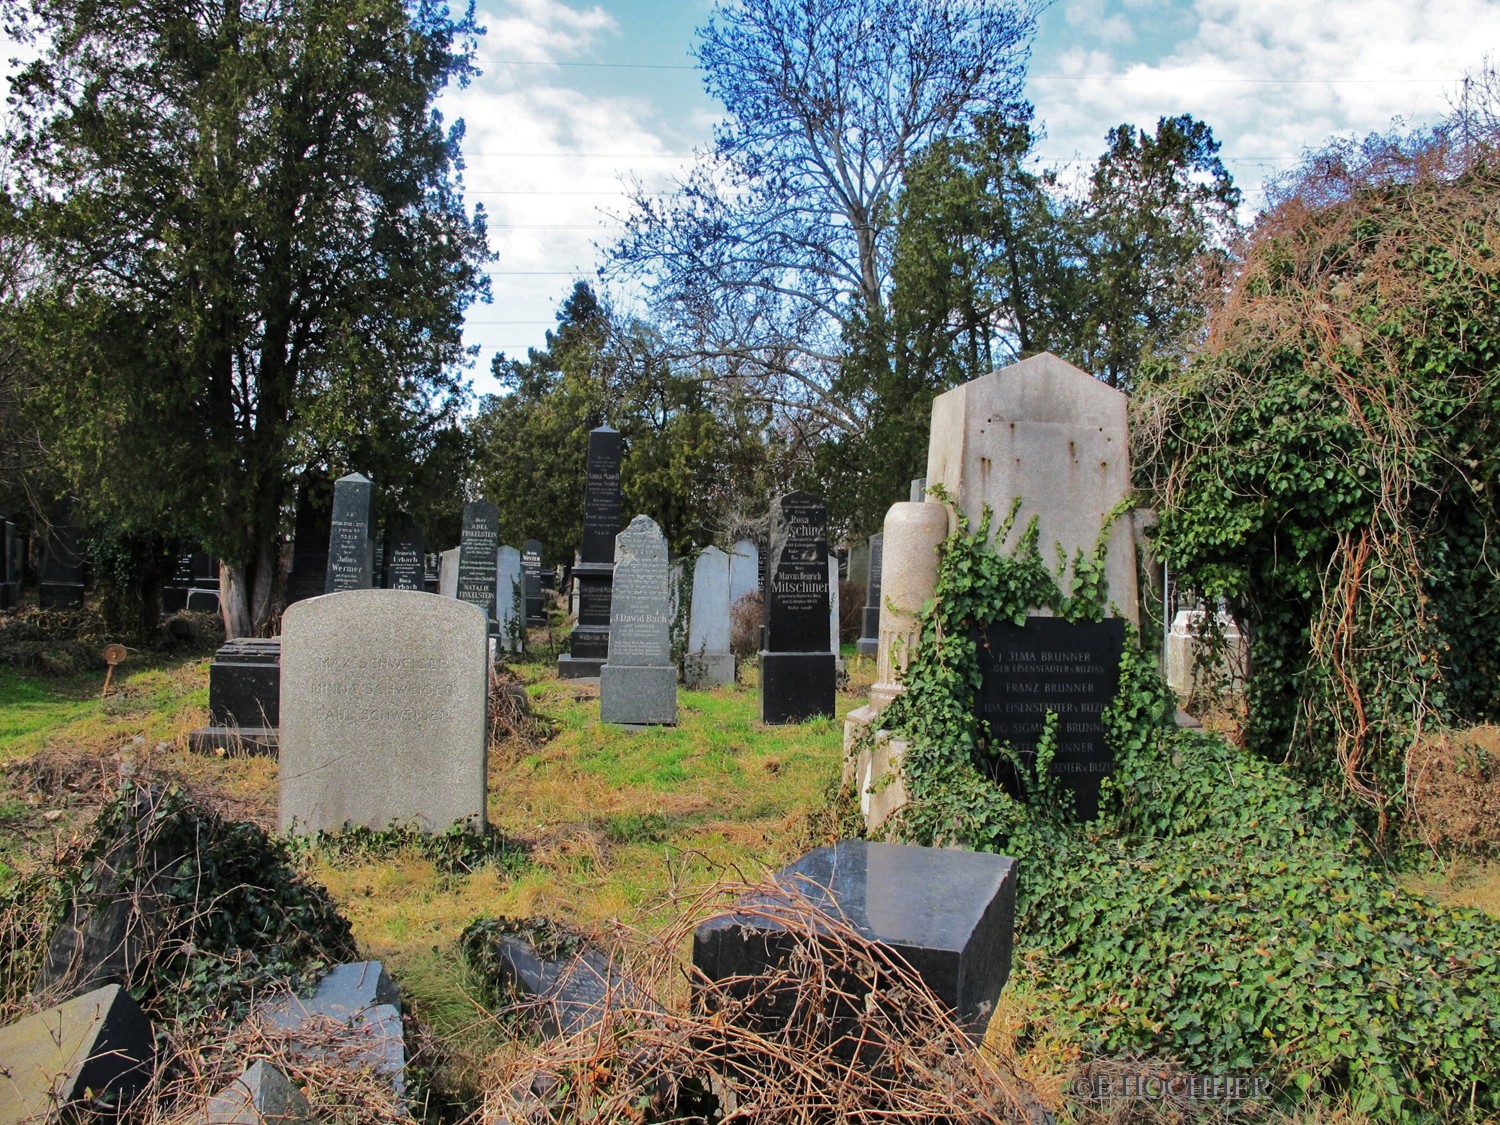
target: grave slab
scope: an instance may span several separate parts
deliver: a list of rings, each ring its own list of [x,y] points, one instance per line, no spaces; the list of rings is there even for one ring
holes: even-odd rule
[[[212,1098],[199,1125],[315,1125],[316,1119],[306,1098],[299,1089],[274,1066],[262,1059],[254,1062],[240,1077]]]
[[[398,514],[395,521],[395,527],[385,559],[384,587],[390,589],[426,592],[425,544],[421,530],[411,518],[404,514]]]
[[[590,432],[587,457],[582,549],[572,575],[577,596],[576,624],[570,636],[569,652],[559,658],[559,674],[564,678],[591,678],[600,676],[608,655],[616,536],[620,530],[622,508],[621,463],[622,454],[621,435],[611,427],[602,426]]]
[[[785,724],[834,713],[837,658],[831,647],[830,582],[826,507],[820,499],[799,490],[780,497],[771,508],[771,535],[765,579],[765,647],[761,654],[761,721],[770,724]]]
[[[650,517],[637,516],[616,539],[607,663],[602,670],[600,685],[600,720],[623,725],[671,725],[676,723],[676,670],[671,661],[669,629],[670,623],[669,561],[665,536]]]
[[[189,738],[191,748],[199,752],[219,751],[256,753],[276,751],[279,744],[280,700],[280,638],[238,638],[227,642],[218,649],[209,669],[209,725],[192,731]]]
[[[389,1076],[398,1095],[404,1094],[404,1074],[405,1060],[402,1022],[397,989],[380,961],[367,961],[336,966],[322,979],[311,997],[285,996],[259,1009],[271,1026],[293,1031],[314,1019],[329,1019],[348,1028],[350,1043],[359,1045],[356,1062],[370,1065],[377,1072]],[[320,1057],[319,1048],[303,1047],[311,1057]]]
[[[689,686],[697,688],[728,686],[735,682],[735,659],[730,649],[730,600],[731,557],[716,547],[709,547],[700,553],[695,562],[689,618],[688,640],[685,658],[685,679]]]
[[[883,555],[884,533],[878,533],[870,538],[868,548],[867,595],[863,612],[861,636],[856,643],[856,653],[866,656],[878,655],[879,643],[879,629],[883,567]]]
[[[846,925],[864,938],[887,946],[907,963],[976,1039],[981,1038],[1011,967],[1016,879],[1015,860],[991,854],[844,839],[806,854],[773,876],[776,891],[743,900],[731,911],[705,921],[694,931],[693,964],[710,981],[763,976],[784,966],[798,942],[787,920],[800,916],[790,905],[801,900],[834,923]]]
[[[370,479],[358,473],[351,473],[335,481],[332,517],[330,527],[325,593],[371,588],[374,584],[375,568],[375,547],[373,537],[374,507],[374,487]]]
[[[525,602],[525,579],[521,552],[507,544],[498,548],[496,574],[496,616],[498,637],[503,650],[513,654],[524,651],[526,635]]]
[[[475,606],[484,613],[491,635],[496,631],[496,562],[499,545],[498,534],[498,511],[493,503],[481,500],[465,503],[456,578],[456,599]]]

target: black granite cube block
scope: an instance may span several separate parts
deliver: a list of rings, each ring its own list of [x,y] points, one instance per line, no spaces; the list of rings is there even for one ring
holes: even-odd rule
[[[694,933],[693,964],[710,981],[762,977],[780,970],[800,941],[788,921],[798,919],[796,902],[846,925],[865,939],[885,945],[909,965],[976,1039],[982,1037],[1011,966],[1017,865],[1013,859],[986,853],[847,840],[814,850],[778,872],[773,882],[787,893],[752,897],[737,904],[734,910],[703,922]],[[750,999],[745,1019],[776,1018],[786,998],[785,991],[742,988],[740,999]]]
[[[794,723],[820,716],[834,717],[837,673],[836,657],[831,651],[798,653],[761,651],[760,655],[761,699],[761,722],[768,724],[783,724]]]

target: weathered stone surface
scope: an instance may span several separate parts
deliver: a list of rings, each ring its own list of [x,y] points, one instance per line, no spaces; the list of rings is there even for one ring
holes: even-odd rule
[[[731,557],[716,547],[709,547],[700,553],[695,563],[685,664],[687,684],[696,688],[732,685],[735,677],[735,663],[730,647],[730,591]]]
[[[530,940],[518,935],[505,935],[498,940],[495,959],[501,974],[500,987],[512,994],[534,1031],[548,1038],[574,1035],[597,1026],[612,1010],[627,1009],[638,1011],[656,1008],[612,963],[605,952],[591,945],[570,956],[554,959],[542,956]]]
[[[868,540],[866,583],[867,592],[863,614],[861,635],[856,644],[856,653],[866,656],[878,655],[879,644],[879,628],[883,564],[884,533],[877,533]]]
[[[1165,661],[1165,679],[1181,702],[1188,701],[1196,691],[1201,691],[1213,680],[1232,692],[1242,689],[1241,671],[1248,666],[1247,647],[1235,621],[1228,613],[1217,613],[1217,626],[1223,630],[1225,649],[1222,659],[1210,665],[1206,661],[1200,634],[1206,614],[1205,610],[1181,610],[1175,616],[1166,640]]]
[[[485,615],[488,627],[493,634],[496,628],[496,564],[498,547],[498,513],[495,504],[483,500],[467,502],[464,509],[457,577],[456,596],[458,600],[478,607]]]
[[[917,616],[926,600],[933,596],[937,578],[938,550],[948,531],[947,513],[942,505],[914,502],[895,503],[885,517],[882,542],[881,597],[876,679],[870,694],[871,703],[880,711],[902,690],[900,681],[915,645]]]
[[[1007,514],[1017,496],[1022,502],[1013,533],[1018,535],[1035,515],[1044,559],[1054,559],[1054,545],[1061,544],[1071,568],[1076,551],[1093,552],[1106,517],[1131,490],[1125,395],[1051,354],[1044,352],[941,394],[933,402],[927,472],[929,485],[942,485],[975,527],[986,505],[999,515]],[[1123,618],[1139,624],[1135,550],[1130,519],[1116,519],[1109,532],[1106,571],[1109,598]]]
[[[456,599],[458,588],[458,565],[461,552],[460,548],[453,548],[441,553],[439,567],[438,591],[441,596]]]
[[[602,671],[600,688],[601,720],[628,725],[676,723],[676,671],[671,662],[669,631],[669,564],[665,536],[650,517],[638,516],[617,536],[607,663]]]
[[[766,975],[785,965],[796,943],[787,924],[800,913],[790,910],[778,916],[777,906],[800,900],[826,917],[831,925],[847,925],[861,936],[888,946],[903,958],[977,1039],[982,1036],[1011,965],[1016,876],[1014,860],[992,854],[846,840],[812,851],[774,875],[778,891],[744,900],[732,911],[702,923],[694,933],[693,964],[711,981]],[[748,1011],[737,1018],[775,1015]]]
[[[60,1112],[102,1092],[126,1101],[142,1090],[154,1066],[153,1032],[147,1017],[119,984],[109,984],[0,1029],[0,1125],[57,1121]]]
[[[496,608],[499,642],[507,652],[518,653],[524,650],[526,629],[525,614],[525,581],[521,553],[514,547],[503,545],[498,549],[496,575]]]
[[[314,1020],[331,1020],[347,1029],[349,1037],[342,1046],[359,1048],[353,1053],[356,1065],[366,1065],[389,1078],[398,1096],[404,1094],[405,1053],[399,994],[380,961],[367,961],[337,966],[320,982],[312,997],[284,996],[260,1008],[262,1016],[274,1027],[294,1031]],[[324,1034],[316,1034],[320,1046],[302,1045],[300,1049],[311,1057],[322,1057]]]
[[[909,502],[923,502],[926,500],[927,478],[914,478],[910,483]]]
[[[425,545],[421,530],[410,517],[402,515],[395,520],[396,529],[391,538],[390,546],[386,555],[384,588],[390,589],[425,592],[427,588],[425,566]]]
[[[830,649],[836,656],[841,652],[840,579],[838,563],[835,558],[829,557],[829,621]]]
[[[756,543],[748,539],[741,539],[734,543],[730,552],[729,598],[731,607],[744,596],[759,591],[761,587],[760,553]]]
[[[901,767],[908,744],[897,738],[888,730],[877,730],[871,742],[861,747],[857,753],[852,752],[854,737],[864,728],[875,725],[878,713],[871,704],[848,713],[845,722],[845,745],[844,780],[857,794],[866,829],[872,831],[878,828],[909,800]]]
[[[360,473],[351,473],[335,482],[333,508],[330,531],[325,593],[371,588],[374,584],[374,487],[372,482]]]
[[[243,1074],[211,1100],[200,1125],[315,1125],[316,1119],[306,1098],[298,1088],[270,1063],[262,1059],[254,1062]]]
[[[347,823],[379,829],[407,823],[427,831],[443,831],[459,821],[481,829],[485,818],[488,649],[486,623],[478,606],[407,591],[364,590],[298,602],[283,618],[281,710],[280,825],[282,832],[337,830]]]

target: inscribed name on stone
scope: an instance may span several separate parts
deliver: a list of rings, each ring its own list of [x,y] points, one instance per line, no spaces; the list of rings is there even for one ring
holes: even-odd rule
[[[406,591],[360,590],[321,597],[293,604],[283,619],[281,662],[280,828],[284,832],[336,831],[348,823],[378,830],[401,824],[439,833],[460,822],[480,830],[485,820],[486,713],[488,664],[487,621],[473,604]]]
[[[532,538],[524,542],[521,551],[521,558],[524,575],[525,613],[528,624],[538,625],[546,623],[543,607],[542,589],[543,550],[541,542]]]
[[[361,474],[352,473],[335,481],[333,508],[329,537],[329,546],[325,592],[329,593],[369,588],[373,585],[374,547],[372,536],[373,502],[373,483]]]
[[[458,569],[457,600],[479,607],[485,614],[487,621],[495,622],[495,595],[498,542],[498,512],[495,505],[487,501],[471,501],[464,508]]]
[[[393,589],[426,592],[425,556],[425,545],[420,528],[408,517],[402,517],[399,521],[386,558],[386,588]]]
[[[803,491],[783,495],[773,506],[766,593],[767,652],[830,652],[830,606],[826,508],[822,501]]]
[[[608,649],[608,665],[662,666],[670,664],[669,560],[665,536],[650,517],[638,516],[618,535]]]
[[[987,722],[994,742],[1009,741],[1027,761],[1033,760],[1049,711],[1057,714],[1057,748],[1050,772],[1075,795],[1078,816],[1086,820],[1096,816],[1100,783],[1113,770],[1113,755],[1106,741],[1102,714],[1118,693],[1126,623],[1120,618],[1075,623],[1052,617],[1030,617],[1022,627],[1006,622],[974,630],[982,679],[976,702],[978,717]],[[998,779],[1015,795],[1020,795],[1020,780],[1012,770],[1001,768]]]
[[[590,432],[586,472],[585,499],[581,561],[587,563],[606,563],[614,561],[615,538],[620,529],[622,508],[621,459],[621,434],[610,427],[600,427]]]

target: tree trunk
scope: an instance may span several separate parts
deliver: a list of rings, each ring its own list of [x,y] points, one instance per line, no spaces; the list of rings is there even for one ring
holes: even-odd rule
[[[221,559],[220,566],[220,604],[226,639],[249,636],[253,634],[250,601],[248,594],[246,568]]]
[[[273,543],[261,542],[251,566],[237,565],[220,560],[220,603],[226,638],[271,635],[275,624],[273,595],[275,588],[277,554]]]

